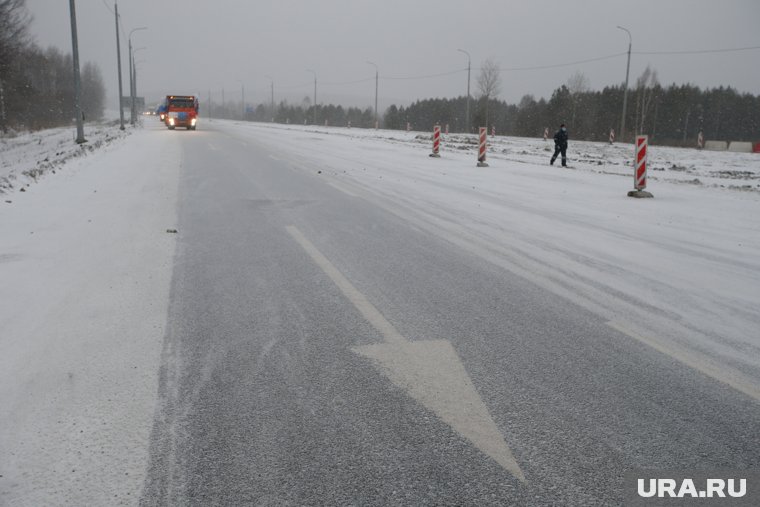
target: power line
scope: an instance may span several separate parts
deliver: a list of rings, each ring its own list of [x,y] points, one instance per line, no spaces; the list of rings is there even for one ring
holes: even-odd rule
[[[613,54],[570,62],[536,66],[520,67],[500,67],[498,72],[513,72],[538,70],[567,67],[594,62],[617,58],[626,55],[627,51]],[[719,53],[745,51],[760,49],[760,46],[750,46],[750,47],[681,51],[633,51],[632,54],[643,55],[677,55]],[[468,71],[464,68],[440,73],[424,75],[408,76],[380,76],[380,80],[394,81],[407,80],[416,80],[429,79],[448,76]],[[323,82],[322,85],[333,86],[347,85],[363,83],[376,79],[373,77],[363,79],[339,82]],[[291,89],[300,88],[311,86],[312,82],[298,85],[280,85],[279,88]]]
[[[525,71],[546,69],[572,66],[580,64],[615,58],[628,54],[627,52],[623,52],[610,55],[588,59],[565,63],[527,67],[517,67],[499,68],[500,72],[509,71]]]
[[[358,80],[351,81],[337,82],[321,82],[320,84],[324,85],[337,86],[344,85],[357,84],[365,82],[372,81],[376,78],[372,77],[369,77],[371,78],[366,78]]]
[[[467,71],[467,68],[436,74],[416,76],[402,77],[397,77],[393,76],[389,77],[388,76],[379,78],[386,80],[409,80],[426,79],[447,76]]]
[[[114,14],[114,12],[112,8],[107,5],[106,0],[101,0],[103,4],[106,8],[111,14]]]
[[[734,52],[760,49],[760,46],[754,46],[750,47],[736,48],[718,49],[698,50],[676,51],[665,51],[645,52],[641,52],[633,51],[632,54],[649,55],[667,55],[690,54],[700,54],[717,53]]]

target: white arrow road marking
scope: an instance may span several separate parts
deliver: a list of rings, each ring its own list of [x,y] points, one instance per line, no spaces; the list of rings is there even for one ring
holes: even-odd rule
[[[287,231],[381,335],[385,343],[354,347],[352,351],[373,360],[384,374],[396,385],[404,390],[414,399],[433,412],[459,434],[521,481],[525,482],[525,477],[484,403],[478,394],[456,352],[450,343],[444,340],[430,340],[411,342],[402,336],[393,326],[298,229],[293,226],[286,226]]]

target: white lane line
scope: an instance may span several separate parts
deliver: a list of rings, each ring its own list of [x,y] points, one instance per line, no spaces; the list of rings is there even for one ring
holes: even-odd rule
[[[209,142],[208,145],[211,150],[215,151],[219,151],[219,148],[214,145],[213,143]]]
[[[652,338],[641,335],[614,321],[610,321],[606,324],[612,328],[691,368],[757,400],[760,401],[760,388],[748,378],[736,371],[718,366],[706,356],[696,353],[672,348]]]
[[[402,343],[407,341],[394,327],[366,298],[359,290],[355,288],[309,240],[294,226],[285,227],[289,233],[314,261],[328,276],[371,325],[376,328],[387,343]]]
[[[273,160],[275,161],[279,161],[281,160],[277,157],[271,154],[269,154],[268,157]]]
[[[359,198],[361,197],[357,194],[334,182],[328,182],[328,185],[345,194],[355,198]]]
[[[520,481],[526,483],[526,478],[489,411],[476,389],[454,347],[447,340],[423,340],[411,342],[402,336],[384,317],[295,226],[286,226],[288,232],[337,286],[341,291],[384,338],[384,343],[353,347],[354,352],[370,359],[393,383],[451,427],[456,432]]]

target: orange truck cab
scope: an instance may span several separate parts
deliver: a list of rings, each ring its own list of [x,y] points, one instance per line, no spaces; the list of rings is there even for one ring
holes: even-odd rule
[[[179,126],[185,127],[189,130],[195,130],[197,125],[199,105],[197,97],[184,95],[170,95],[166,97],[166,115],[164,121],[166,126],[171,130]]]

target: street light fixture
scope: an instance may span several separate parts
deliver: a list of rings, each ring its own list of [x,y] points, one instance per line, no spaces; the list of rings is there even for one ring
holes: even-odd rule
[[[314,74],[314,125],[318,124],[317,123],[317,75],[315,71],[310,69],[305,69],[308,70],[306,71]]]
[[[367,61],[366,63],[374,66],[376,70],[376,79],[375,102],[375,129],[377,130],[379,125],[378,112],[378,88],[379,72],[378,67],[374,62]]]
[[[147,30],[147,27],[138,27],[133,29],[129,32],[128,37],[129,58],[128,58],[130,73],[130,89],[131,105],[130,124],[133,125],[135,124],[135,111],[133,81],[133,60],[131,38],[132,34],[137,31],[143,30]]]
[[[466,51],[462,49],[457,49],[458,52],[463,52],[468,58],[468,69],[467,92],[466,115],[466,132],[470,132],[470,86],[471,59],[470,54]]]
[[[617,26],[617,28],[623,30],[628,34],[629,38],[629,45],[628,52],[626,73],[624,94],[623,105],[623,109],[621,121],[620,136],[621,140],[624,140],[625,132],[625,124],[627,108],[627,102],[628,86],[629,76],[630,62],[632,42],[632,38],[631,34],[629,30],[621,26]]]

